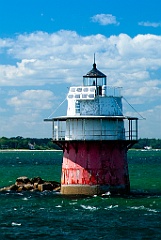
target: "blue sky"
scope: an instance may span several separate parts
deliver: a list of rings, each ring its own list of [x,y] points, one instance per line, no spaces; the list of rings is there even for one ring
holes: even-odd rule
[[[123,87],[122,93],[125,98],[139,113],[139,115],[124,102],[124,115],[141,116],[147,119],[140,121],[139,137],[157,138],[161,138],[161,17],[160,13],[161,5],[161,0],[98,0],[27,0],[1,0],[0,5],[0,136],[13,137],[19,136],[28,137],[51,137],[52,133],[50,124],[42,121],[53,113],[55,114],[52,116],[66,114],[66,102],[55,112],[57,108],[65,99],[69,86],[82,84],[82,76],[88,72],[92,67],[93,61],[93,54],[96,53],[96,61],[98,69],[108,76],[108,85]]]

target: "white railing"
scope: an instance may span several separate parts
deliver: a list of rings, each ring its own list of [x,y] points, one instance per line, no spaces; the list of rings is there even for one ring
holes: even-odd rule
[[[125,134],[123,132],[119,131],[103,131],[101,134],[99,130],[95,130],[92,134],[92,131],[85,131],[85,133],[79,134],[72,134],[72,132],[67,133],[64,131],[60,131],[58,135],[55,131],[54,133],[53,140],[125,140]]]
[[[121,93],[122,87],[117,87],[109,86],[105,85],[107,86],[102,86],[105,87],[105,92],[106,96],[121,97]]]
[[[53,140],[56,141],[60,141],[71,140],[69,141],[76,140],[128,140],[132,141],[134,140],[138,140],[138,134],[137,119],[128,119],[128,123],[126,128],[121,130],[119,129],[111,130],[107,130],[101,129],[101,125],[99,126],[99,130],[97,129],[91,130],[85,129],[85,127],[81,128],[83,129],[82,131],[78,131],[78,129],[72,129],[72,124],[71,127],[68,123],[68,129],[66,129],[66,121],[56,120],[58,121],[53,122]],[[131,122],[135,122],[135,124],[133,123]]]

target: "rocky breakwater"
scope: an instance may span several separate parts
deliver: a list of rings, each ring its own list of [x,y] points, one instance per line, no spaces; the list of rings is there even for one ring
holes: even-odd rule
[[[19,191],[17,192],[24,191],[55,191],[59,192],[60,190],[60,183],[55,181],[46,181],[40,178],[41,177],[36,177],[29,179],[28,177],[24,176],[17,178],[15,184],[9,185],[11,186],[1,188],[0,191]]]

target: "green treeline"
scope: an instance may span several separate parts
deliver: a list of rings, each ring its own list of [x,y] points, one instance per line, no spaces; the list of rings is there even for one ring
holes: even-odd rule
[[[7,138],[5,137],[1,137],[0,140],[0,149],[26,149],[45,150],[56,149],[60,149],[56,144],[52,142],[52,139],[48,138],[39,139],[35,138],[24,138],[20,136],[16,136],[18,137]],[[138,143],[134,144],[132,148],[137,149],[152,149],[161,149],[161,139],[152,139],[142,138],[144,139],[139,139]]]
[[[32,149],[39,150],[45,150],[56,149],[60,149],[57,145],[52,142],[52,139],[46,138],[41,139],[33,138],[24,138],[20,136],[15,137],[9,138],[4,137],[0,138],[0,149],[29,149],[34,150]]]
[[[138,143],[137,143],[131,148],[140,149],[145,149],[143,148],[147,149],[149,148],[156,149],[161,149],[161,139],[150,139],[144,138],[142,139],[143,138],[139,139]]]

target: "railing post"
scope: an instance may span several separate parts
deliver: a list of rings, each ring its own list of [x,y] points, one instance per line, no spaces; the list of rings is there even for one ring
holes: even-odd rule
[[[54,122],[53,120],[53,131],[52,136],[53,134],[53,140],[55,136],[55,131]]]
[[[101,127],[101,140],[103,140],[102,137],[102,118],[100,119]]]
[[[138,119],[136,119],[136,140],[138,140]]]
[[[133,130],[132,119],[131,122],[131,139],[130,140],[134,139],[133,138]]]
[[[130,139],[130,130],[131,128],[130,119],[128,119],[129,123],[129,141]]]
[[[83,119],[83,137],[85,141],[85,119]]]

